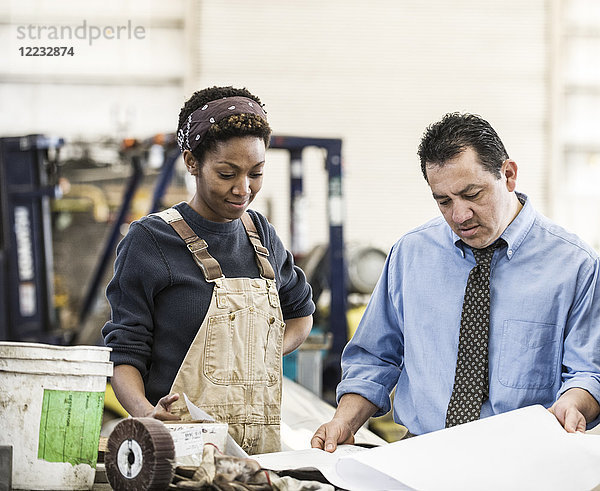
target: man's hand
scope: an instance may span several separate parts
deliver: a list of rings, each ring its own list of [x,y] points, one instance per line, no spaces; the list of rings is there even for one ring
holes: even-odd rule
[[[354,436],[348,424],[335,418],[329,422],[322,425],[317,429],[311,440],[311,447],[321,449],[330,452],[334,452],[338,444],[354,444]]]
[[[348,393],[341,397],[333,419],[328,423],[321,425],[317,430],[311,440],[311,447],[315,448],[319,448],[329,452],[334,452],[338,444],[350,444],[354,443],[354,434],[379,408],[358,394]]]
[[[563,393],[559,398],[549,409],[549,410],[557,419],[567,432],[573,433],[578,431],[585,432],[586,428],[586,422],[594,420],[600,412],[600,407],[597,401],[586,390],[579,388],[572,388]]]

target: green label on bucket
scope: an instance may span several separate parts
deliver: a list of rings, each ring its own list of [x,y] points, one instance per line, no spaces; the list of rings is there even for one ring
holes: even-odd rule
[[[97,460],[100,431],[104,400],[104,392],[65,391],[57,390],[44,390],[43,404],[40,425],[38,452],[38,458],[51,462],[65,462],[74,465],[85,463],[95,468]]]

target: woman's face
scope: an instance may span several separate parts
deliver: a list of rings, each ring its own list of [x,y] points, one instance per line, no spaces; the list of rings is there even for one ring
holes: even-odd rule
[[[222,142],[218,142],[215,150],[206,152],[204,162],[198,164],[189,151],[184,157],[189,172],[196,177],[196,193],[190,203],[191,207],[206,219],[217,222],[227,222],[240,218],[262,187],[266,151],[264,141],[258,137],[250,136],[246,137],[236,137]]]

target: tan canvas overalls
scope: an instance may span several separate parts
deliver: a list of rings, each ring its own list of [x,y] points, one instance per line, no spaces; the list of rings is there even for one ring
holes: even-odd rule
[[[245,212],[241,219],[254,249],[261,278],[225,278],[218,263],[208,252],[206,242],[195,234],[176,209],[171,208],[157,214],[172,226],[185,242],[208,282],[214,282],[213,296],[206,315],[188,351],[172,385],[171,393],[179,392],[180,398],[172,407],[171,412],[187,420],[191,418],[184,402],[183,393],[187,394],[191,401],[219,421],[228,423],[231,436],[249,454],[280,451],[280,419],[283,335],[285,329],[273,270],[267,258],[269,252],[262,244],[251,217]]]

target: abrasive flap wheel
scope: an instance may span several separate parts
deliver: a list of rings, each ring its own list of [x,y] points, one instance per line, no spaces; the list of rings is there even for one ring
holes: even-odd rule
[[[122,491],[164,490],[168,488],[173,476],[173,462],[175,457],[174,444],[169,431],[161,421],[151,418],[128,418],[117,424],[109,437],[105,457],[106,474],[110,484],[114,490]]]

